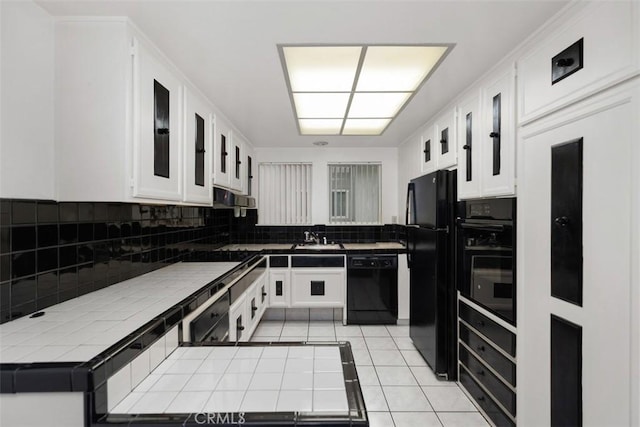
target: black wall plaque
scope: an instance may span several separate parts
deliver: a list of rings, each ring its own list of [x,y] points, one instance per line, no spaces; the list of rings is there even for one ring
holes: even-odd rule
[[[582,426],[582,328],[557,316],[551,315],[551,426]]]
[[[582,138],[565,144],[552,147],[551,206],[551,296],[582,306],[583,268],[582,230],[583,158]]]
[[[154,79],[154,171],[154,175],[166,178],[169,178],[170,142],[170,94],[168,90]]]
[[[204,130],[205,124],[204,119],[197,114],[195,114],[195,131],[196,129],[195,138],[195,185],[200,186],[204,186],[204,174],[205,157],[204,134]]]
[[[583,38],[582,38],[552,58],[551,65],[551,72],[552,85],[562,80],[583,68]]]

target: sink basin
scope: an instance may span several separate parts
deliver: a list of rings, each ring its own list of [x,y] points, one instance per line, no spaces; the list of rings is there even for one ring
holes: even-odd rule
[[[337,250],[344,249],[343,245],[338,243],[339,244],[295,244],[292,249],[299,250],[316,250],[320,251],[325,250]]]

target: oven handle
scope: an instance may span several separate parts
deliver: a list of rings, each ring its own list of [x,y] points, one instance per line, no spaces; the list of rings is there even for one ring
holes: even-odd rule
[[[492,231],[501,232],[505,230],[505,226],[503,225],[478,224],[474,223],[461,222],[460,221],[459,226],[464,229],[470,229],[479,230]]]

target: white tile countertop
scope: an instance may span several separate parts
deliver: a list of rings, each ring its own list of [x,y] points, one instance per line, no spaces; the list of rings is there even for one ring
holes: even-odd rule
[[[401,250],[407,247],[401,243],[397,242],[376,242],[374,243],[344,243],[343,245],[346,250],[369,250],[373,249],[382,250]]]
[[[177,263],[44,309],[44,315],[36,318],[24,317],[0,325],[0,363],[67,362],[86,362],[209,283],[241,264],[236,262],[206,262],[202,263]]]
[[[305,249],[302,247],[297,250],[293,250],[294,243],[287,243],[285,244],[231,244],[223,246],[218,250],[227,251],[242,251],[281,250],[292,250],[292,252],[298,252]],[[343,243],[344,250],[401,250],[406,248],[406,246],[399,242],[376,242],[372,243]]]

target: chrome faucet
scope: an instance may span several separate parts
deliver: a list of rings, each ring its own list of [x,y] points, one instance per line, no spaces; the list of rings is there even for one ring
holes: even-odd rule
[[[317,234],[318,233],[307,231],[304,232],[305,238],[305,243],[310,243],[319,244],[320,242],[320,240]]]

